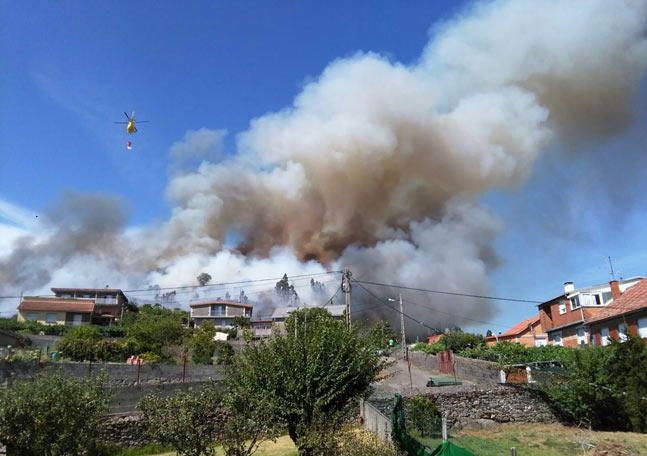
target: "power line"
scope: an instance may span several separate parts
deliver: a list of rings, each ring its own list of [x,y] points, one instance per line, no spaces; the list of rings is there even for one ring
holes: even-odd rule
[[[451,316],[489,325],[496,326],[503,328],[507,328],[509,326],[500,325],[500,324],[487,321],[478,320],[474,319],[461,315],[454,314],[449,312],[443,311],[431,306],[422,304],[408,300],[402,300],[408,303],[427,308],[435,311],[441,313]],[[360,287],[370,294],[382,304],[385,305],[379,297],[368,289],[362,285],[361,281],[355,281]],[[439,328],[432,328],[427,325],[423,322],[402,312],[404,316],[425,327],[432,330],[436,330]],[[401,313],[399,310],[387,305],[387,307],[396,312]],[[362,312],[370,310],[365,308]]]
[[[524,303],[539,304],[543,303],[544,301],[531,300],[527,299],[498,297],[483,295],[445,291],[420,288],[403,286],[399,285],[368,281],[366,280],[353,280],[357,283],[362,283],[379,286],[400,289],[424,292],[428,293],[458,296],[492,300],[501,301],[520,302]]]
[[[230,288],[231,285],[243,285],[264,282],[281,280],[283,276],[278,277],[259,279],[252,279],[240,281],[226,282],[222,282],[204,285],[190,285],[167,287],[161,287],[141,289],[121,290],[125,293],[139,293],[150,294],[165,290],[173,290],[192,289],[188,292],[191,292],[206,289],[211,289],[214,287],[222,287],[223,290]],[[308,278],[332,274],[340,273],[344,272],[335,270],[325,272],[294,275],[288,275],[288,278],[293,280],[295,279]],[[14,299],[21,298],[20,294],[16,296],[6,295],[4,296],[0,296],[0,299]]]

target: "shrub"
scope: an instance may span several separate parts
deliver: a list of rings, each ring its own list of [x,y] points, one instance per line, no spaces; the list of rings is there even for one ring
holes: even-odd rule
[[[124,339],[102,339],[96,342],[95,347],[96,358],[101,361],[112,362],[123,362],[134,353],[134,348],[132,343]]]
[[[444,346],[446,350],[450,350],[457,353],[463,350],[480,346],[484,346],[485,342],[483,336],[475,334],[467,333],[460,331],[452,331],[443,335],[438,342]]]
[[[373,456],[377,455],[384,456],[397,456],[397,452],[394,446],[383,442],[373,433],[364,429],[356,429],[350,428],[342,432],[336,437],[337,445],[337,454],[340,456]]]
[[[647,409],[645,402],[647,387],[647,348],[641,338],[631,337],[624,343],[613,341],[611,346],[573,350],[571,358],[564,358],[566,369],[565,375],[555,377],[553,381],[542,386],[557,413],[563,419],[576,424],[583,424],[598,430],[629,431],[642,432],[647,431]]]
[[[408,415],[415,429],[419,432],[422,437],[438,434],[442,424],[442,417],[440,412],[435,405],[429,398],[422,396],[418,396],[410,399],[408,403]]]
[[[100,417],[107,409],[107,396],[103,388],[103,378],[92,378],[82,381],[56,375],[50,376],[38,376],[32,381],[18,382],[7,388],[0,389],[0,441],[7,446],[8,454],[55,456],[85,454],[92,454],[97,444],[97,431]]]
[[[86,360],[91,361],[95,361],[97,350],[96,345],[101,337],[100,331],[97,327],[88,325],[77,326],[67,332],[57,344],[57,348],[63,357],[78,361],[82,361]]]
[[[175,449],[179,456],[188,456],[215,455],[213,444],[217,437],[218,431],[216,420],[219,415],[221,396],[215,385],[211,383],[201,389],[177,393],[172,396],[146,395],[138,405],[142,412],[146,429],[149,435],[158,442],[169,445]]]
[[[233,347],[229,343],[222,341],[215,342],[216,356],[216,364],[221,365],[232,365],[235,354]]]
[[[209,322],[205,322],[200,327],[195,329],[193,335],[189,340],[189,346],[191,347],[192,355],[192,361],[196,364],[212,364],[213,360],[212,359],[216,348],[216,344],[213,339],[216,331],[213,325]]]

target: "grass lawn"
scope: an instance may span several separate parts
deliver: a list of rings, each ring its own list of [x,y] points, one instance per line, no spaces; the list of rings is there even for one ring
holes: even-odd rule
[[[493,456],[510,455],[510,447],[516,447],[520,456],[554,456],[575,455],[598,456],[630,456],[647,455],[647,434],[612,432],[595,432],[554,424],[513,424],[501,424],[491,429],[483,430],[460,431],[450,434],[450,439],[456,444],[471,451],[478,456]],[[297,456],[297,450],[288,436],[283,436],[276,441],[263,444],[255,456]],[[427,445],[434,449],[441,440],[420,439]],[[157,456],[175,456],[174,452],[158,454]],[[218,448],[218,456],[223,456],[222,449]]]
[[[282,436],[275,442],[264,442],[259,449],[254,455],[257,456],[297,456],[297,450],[289,436]],[[175,456],[175,452],[166,453],[159,454],[156,456]],[[220,446],[217,449],[217,455],[220,456],[225,455]]]
[[[622,456],[647,455],[647,435],[634,433],[608,432],[595,432],[554,424],[502,424],[494,428],[485,430],[462,431],[450,434],[451,441],[457,445],[469,450],[479,456],[497,456],[510,454],[510,447],[516,447],[520,456],[558,456],[569,455]],[[433,448],[439,444],[441,440],[421,439],[424,443]]]

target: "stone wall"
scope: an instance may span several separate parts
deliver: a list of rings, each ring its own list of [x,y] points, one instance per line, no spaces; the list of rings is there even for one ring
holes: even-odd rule
[[[85,378],[91,374],[105,373],[109,384],[122,386],[144,384],[182,383],[183,371],[183,366],[179,365],[159,364],[144,364],[140,366],[123,363],[56,362],[40,363],[0,363],[0,382],[32,378],[39,373],[47,374],[52,373],[59,373],[77,378]],[[184,377],[184,382],[191,383],[211,380],[219,381],[223,378],[224,370],[223,366],[203,365],[187,365]]]
[[[137,411],[137,405],[143,397],[149,394],[155,394],[163,396],[167,396],[193,389],[197,389],[201,388],[209,382],[193,382],[191,383],[146,384],[109,387],[110,400],[109,407],[109,413],[114,414],[122,414],[133,413]]]
[[[466,358],[454,356],[456,375],[459,380],[467,380],[471,382],[482,384],[495,384],[499,382],[499,376],[500,366],[496,363],[475,359]],[[409,355],[412,364],[421,368],[429,370],[438,370],[438,358],[437,356],[417,351],[410,351]]]
[[[127,415],[119,415],[105,416],[102,420],[99,432],[100,440],[106,443],[115,445],[121,448],[134,447],[141,447],[155,442],[147,435],[145,425],[143,418],[140,414],[131,414]],[[217,415],[214,419],[214,429],[222,429],[224,415]]]
[[[450,426],[456,429],[485,423],[518,422],[530,423],[535,422],[556,422],[557,420],[540,391],[530,385],[462,385],[433,388],[424,395],[432,400],[441,412],[446,414]],[[382,414],[390,419],[393,406],[393,398],[388,398],[384,396],[373,396],[367,401]],[[365,426],[368,430],[374,431],[370,426]]]
[[[456,387],[446,387],[440,388],[425,395],[432,399],[441,412],[446,413],[449,421],[453,423],[455,427],[467,426],[478,420],[491,420],[495,422],[553,422],[557,421],[542,393],[534,387],[526,385],[479,385],[469,386],[463,385]]]

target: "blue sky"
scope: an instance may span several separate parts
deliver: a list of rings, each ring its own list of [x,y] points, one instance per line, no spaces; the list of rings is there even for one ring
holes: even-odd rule
[[[165,197],[171,163],[168,150],[189,131],[203,128],[227,130],[225,154],[234,153],[236,134],[247,129],[252,118],[287,106],[305,83],[316,77],[334,59],[372,50],[404,64],[417,60],[429,38],[429,27],[456,14],[463,3],[455,1],[397,1],[321,2],[308,1],[238,2],[131,2],[127,3],[67,1],[63,2],[5,3],[0,14],[0,68],[0,119],[0,199],[29,211],[40,212],[64,190],[116,194],[129,204],[131,225],[148,224],[167,219],[171,209]],[[492,294],[545,300],[557,294],[565,280],[587,285],[609,280],[607,255],[611,255],[618,275],[626,277],[647,274],[647,213],[644,198],[647,186],[644,174],[647,115],[647,83],[644,78],[635,101],[635,121],[629,130],[615,137],[584,145],[557,145],[539,160],[528,182],[516,190],[489,192],[480,199],[505,223],[495,242],[500,265],[491,272]],[[126,150],[127,134],[112,121],[123,121],[123,111],[133,111],[151,123],[141,125],[132,151]],[[533,305],[499,304],[503,311],[495,321],[506,327],[534,312]]]

